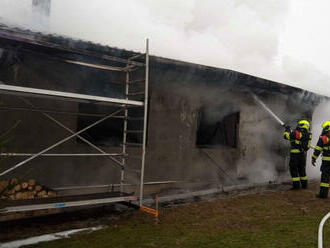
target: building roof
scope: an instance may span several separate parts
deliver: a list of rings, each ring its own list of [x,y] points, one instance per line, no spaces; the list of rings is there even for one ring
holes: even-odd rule
[[[114,47],[106,46],[88,41],[79,40],[64,36],[59,35],[42,33],[15,27],[10,27],[0,23],[0,46],[10,49],[18,49],[37,54],[41,56],[49,55],[56,59],[77,60],[89,63],[99,63],[111,66],[122,65],[129,58],[137,55],[141,53]],[[305,102],[318,103],[323,96],[295,87],[231,70],[208,66],[155,56],[150,56],[150,67],[153,68],[171,69],[180,72],[190,73],[208,77],[208,83],[216,83],[223,82],[223,85],[234,85],[237,87],[247,88],[257,94],[262,94],[269,91],[287,94],[299,94]],[[123,59],[123,61],[112,61],[114,57]]]

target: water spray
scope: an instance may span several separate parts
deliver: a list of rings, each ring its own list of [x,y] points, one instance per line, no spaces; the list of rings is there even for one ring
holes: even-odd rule
[[[282,120],[269,109],[255,94],[251,93],[251,94],[255,101],[259,103],[274,119],[282,126],[286,125],[285,124]]]
[[[252,96],[256,102],[257,102],[270,114],[277,122],[283,126],[285,126],[285,123],[277,116],[259,99],[255,94],[251,93]],[[314,146],[310,146],[310,148],[315,149],[315,147]]]

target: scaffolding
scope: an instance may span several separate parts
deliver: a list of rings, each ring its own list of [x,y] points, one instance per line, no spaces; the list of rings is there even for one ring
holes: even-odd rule
[[[137,53],[128,58],[117,57],[81,50],[79,51],[61,47],[55,47],[58,49],[86,56],[90,56],[115,63],[115,66],[70,59],[61,59],[63,62],[76,65],[110,71],[125,73],[124,78],[124,98],[118,98],[81,94],[69,92],[17,86],[5,84],[0,81],[0,94],[10,94],[18,97],[25,102],[28,107],[1,107],[1,109],[13,111],[27,111],[38,112],[70,133],[70,135],[43,149],[36,153],[22,153],[12,152],[0,153],[0,156],[15,157],[27,157],[13,166],[5,170],[0,172],[0,178],[5,175],[33,160],[41,156],[48,157],[98,157],[103,156],[110,159],[120,171],[120,188],[119,192],[93,194],[77,196],[65,196],[42,199],[5,201],[4,206],[0,211],[4,213],[45,209],[72,207],[100,204],[104,204],[116,202],[138,201],[139,206],[143,205],[144,178],[146,147],[148,104],[149,52],[149,43],[147,38],[146,43],[145,53]],[[110,153],[105,151],[85,138],[81,136],[82,133],[102,122],[110,118],[119,118],[123,120],[122,148],[120,153]],[[63,101],[70,101],[108,105],[119,109],[110,113],[99,114],[62,111],[58,111],[36,108],[27,98],[32,97],[53,99]],[[124,192],[125,182],[125,172],[127,168],[128,150],[130,146],[138,147],[142,150],[140,156],[141,162],[139,188],[139,195],[133,195]],[[100,117],[100,119],[78,131],[74,131],[53,117],[52,113],[57,114],[80,116],[87,116]],[[49,151],[75,137],[79,139],[97,151],[97,153],[49,153]],[[128,124],[131,121],[143,121],[142,130],[128,130]],[[142,143],[132,143],[128,142],[128,138],[131,133],[142,136]],[[130,116],[130,109],[140,108],[144,116],[136,117]],[[143,77],[139,79],[135,79],[131,78],[131,73],[137,70],[143,70]],[[141,87],[132,87],[134,85],[138,85]],[[141,89],[136,92],[137,88]]]

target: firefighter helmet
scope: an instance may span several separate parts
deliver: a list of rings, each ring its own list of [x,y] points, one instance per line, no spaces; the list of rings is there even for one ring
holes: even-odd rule
[[[300,120],[298,123],[297,127],[305,129],[308,131],[310,128],[310,122],[306,120]],[[330,125],[330,122],[329,123]]]
[[[330,131],[330,121],[325,121],[322,125],[323,131]]]

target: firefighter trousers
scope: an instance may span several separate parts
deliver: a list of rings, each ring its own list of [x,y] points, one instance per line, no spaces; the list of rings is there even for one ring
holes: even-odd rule
[[[290,160],[289,164],[290,174],[292,178],[292,183],[293,189],[300,189],[301,186],[303,189],[307,189],[308,183],[306,173],[306,154],[303,152],[299,153],[291,153],[290,156]]]
[[[320,188],[320,192],[319,196],[322,198],[327,198],[328,196],[329,185],[330,173],[330,161],[322,161],[321,170],[321,177]]]

